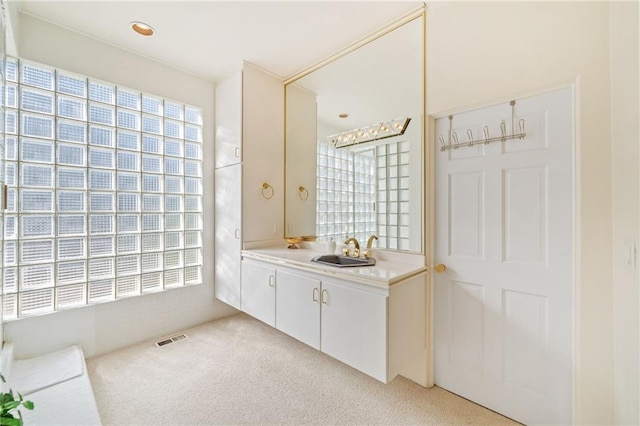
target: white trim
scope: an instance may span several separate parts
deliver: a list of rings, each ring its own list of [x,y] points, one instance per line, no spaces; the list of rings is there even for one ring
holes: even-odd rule
[[[437,112],[432,114],[428,114],[429,117],[433,117],[434,121],[449,115],[466,112],[491,106],[504,102],[537,96],[554,91],[567,88],[574,88],[577,80],[578,76],[576,80],[563,82],[553,85],[521,92],[507,96],[503,96],[489,100],[457,107],[442,111]]]
[[[579,339],[581,327],[580,317],[581,305],[580,289],[582,264],[581,242],[582,238],[581,228],[582,208],[581,190],[582,186],[581,176],[582,166],[581,109],[581,77],[577,76],[572,85],[573,91],[573,123],[574,129],[573,152],[573,179],[574,183],[573,206],[573,234],[574,238],[573,251],[573,316],[573,348],[572,359],[573,363],[572,370],[572,419],[574,423],[578,420],[577,391],[580,387],[578,381],[578,371],[580,371],[581,340]]]

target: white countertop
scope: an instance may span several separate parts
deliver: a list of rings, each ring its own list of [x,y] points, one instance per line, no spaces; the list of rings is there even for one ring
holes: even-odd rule
[[[327,253],[311,248],[290,249],[278,246],[242,250],[242,257],[250,258],[275,263],[312,272],[331,275],[337,278],[357,281],[372,285],[388,287],[412,276],[427,270],[422,257],[414,255],[405,255],[397,253],[384,255],[377,255],[374,250],[374,257],[377,263],[373,266],[347,267],[339,268],[310,261],[316,256]]]

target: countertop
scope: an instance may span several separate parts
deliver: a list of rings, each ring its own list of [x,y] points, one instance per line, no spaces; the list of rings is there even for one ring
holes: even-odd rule
[[[265,261],[312,272],[324,274],[347,280],[352,280],[376,286],[387,287],[397,283],[407,278],[427,270],[422,257],[413,255],[404,255],[400,253],[388,253],[384,255],[375,251],[373,256],[376,260],[376,265],[372,266],[350,267],[341,268],[317,263],[311,261],[315,256],[328,253],[311,248],[290,249],[279,247],[266,247],[242,250],[242,257]]]

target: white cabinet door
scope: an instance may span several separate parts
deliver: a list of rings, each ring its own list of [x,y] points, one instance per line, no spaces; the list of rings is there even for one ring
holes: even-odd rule
[[[275,326],[275,302],[276,270],[273,266],[259,262],[255,262],[248,260],[242,260],[242,286],[241,290],[242,298],[242,310],[248,314],[265,323],[273,327]]]
[[[238,309],[241,305],[240,279],[241,265],[241,232],[240,228],[241,222],[241,165],[237,164],[215,170],[215,297],[224,302]]]
[[[353,288],[333,281],[323,281],[321,293],[321,351],[383,382],[387,383],[387,297]]]
[[[277,272],[276,311],[276,328],[316,349],[320,349],[320,280],[284,270],[279,268]]]
[[[241,162],[242,130],[242,71],[237,71],[217,85],[215,91],[215,167],[218,168]]]

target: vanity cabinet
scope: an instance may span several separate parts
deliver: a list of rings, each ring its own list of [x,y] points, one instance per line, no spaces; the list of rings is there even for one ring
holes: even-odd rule
[[[276,302],[276,270],[274,266],[260,262],[255,262],[245,259],[242,263],[242,310],[248,314],[273,327],[275,326],[276,316],[275,312]]]
[[[236,164],[240,164],[242,160],[242,126],[243,122],[242,111],[242,97],[243,75],[241,70],[233,73],[216,85],[215,94],[215,168],[217,169]]]
[[[426,386],[425,296],[426,274],[418,274],[389,287],[372,286],[325,274],[312,272],[245,257],[242,261],[242,285],[243,311],[312,347],[363,372],[380,381],[386,383],[399,374]]]
[[[320,329],[321,351],[385,383],[388,381],[387,366],[387,296],[357,289],[352,283],[325,278],[322,282],[321,301],[321,325]]]
[[[354,288],[354,284],[302,273],[279,267],[277,271],[276,308],[276,328],[285,333],[341,361],[382,381],[386,381],[386,341],[387,299],[386,295]]]
[[[320,350],[320,312],[321,280],[317,277],[302,274],[280,267],[277,272],[276,311],[276,328],[289,335],[316,349]]]
[[[241,179],[242,170],[240,164],[215,169],[215,296],[220,300],[237,309],[241,308],[240,282],[241,264],[241,258],[239,254],[242,248],[240,236],[241,224],[241,214],[232,212],[240,212],[242,204],[241,191],[237,190],[227,190],[231,188],[236,188]]]
[[[282,80],[244,61],[241,70],[231,73],[216,85],[215,100],[215,253],[215,297],[238,309],[242,309],[241,250],[244,243],[279,240],[283,237],[284,219],[284,130],[282,124],[284,120],[284,88]]]

